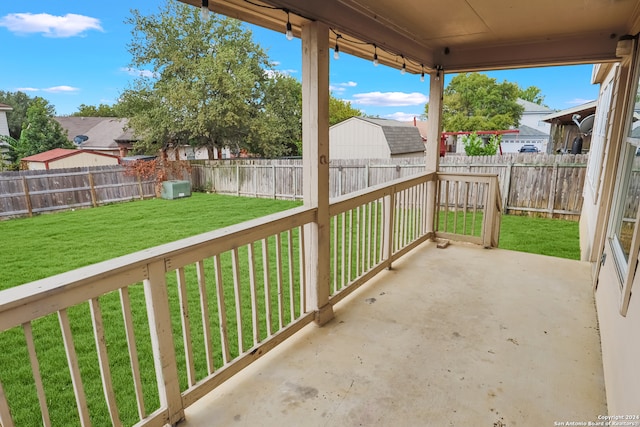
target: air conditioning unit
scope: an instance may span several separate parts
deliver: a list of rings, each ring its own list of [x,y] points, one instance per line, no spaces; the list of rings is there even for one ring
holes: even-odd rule
[[[162,182],[161,198],[171,200],[178,198],[189,197],[191,196],[191,186],[190,181],[176,180],[170,180]]]

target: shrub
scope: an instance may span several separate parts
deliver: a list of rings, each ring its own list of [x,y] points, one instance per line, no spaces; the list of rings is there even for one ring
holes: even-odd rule
[[[475,133],[462,136],[462,141],[465,151],[468,156],[479,156],[494,155],[497,153],[501,140],[501,135],[492,135],[487,143],[479,136]]]

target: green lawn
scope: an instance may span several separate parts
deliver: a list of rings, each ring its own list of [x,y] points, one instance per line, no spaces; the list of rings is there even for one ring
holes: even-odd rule
[[[0,222],[0,266],[0,290],[79,267],[297,206],[300,202],[280,201],[194,193],[190,198],[174,200],[153,199]],[[74,402],[57,316],[53,315],[33,322],[35,342],[55,425],[78,425]],[[507,216],[503,218],[500,247],[569,258],[578,258],[578,223],[513,216]],[[12,407],[21,409],[14,414],[17,426],[40,424],[30,366],[21,327],[0,333],[0,377]],[[135,423],[137,418],[119,295],[115,292],[99,298],[104,318],[106,339],[120,413],[125,424]],[[103,399],[88,304],[84,303],[68,310],[93,425],[110,425],[106,405]],[[194,347],[197,378],[206,375],[206,361],[203,350],[198,290],[195,267],[190,265],[185,270]],[[142,285],[129,286],[132,301],[136,339],[139,355],[151,355],[151,346]],[[168,274],[168,280],[182,389],[186,388],[186,375],[175,274]],[[246,293],[242,298],[242,326],[245,348],[251,347],[251,302],[247,295],[247,247],[238,249],[244,266],[241,279]],[[154,370],[149,356],[140,357],[147,411],[157,409],[158,401]],[[226,305],[230,306],[228,317],[232,358],[241,353],[237,343],[233,288],[225,289]],[[224,278],[232,277],[230,252],[221,256]],[[208,287],[214,282],[212,260],[205,260]],[[217,306],[211,309],[212,330],[217,331]],[[262,286],[257,286],[259,311],[264,312]],[[293,231],[293,258],[297,257],[297,235]],[[261,245],[255,245],[255,260],[261,260]],[[270,254],[274,253],[275,237],[268,240]],[[289,290],[283,289],[285,306],[289,305]],[[214,349],[220,349],[220,338],[213,338]],[[214,363],[216,367],[222,366],[219,352]],[[257,266],[256,277],[262,277],[262,266]],[[289,266],[283,265],[283,275],[287,278]],[[287,252],[288,244],[283,236],[283,252]],[[209,301],[215,301],[214,291],[210,289]],[[292,316],[291,308],[285,307],[285,316]],[[263,339],[267,335],[261,324],[260,335]],[[270,266],[270,275],[275,275],[275,265]],[[277,304],[277,296],[272,293],[273,304]],[[291,268],[297,269],[295,259]],[[294,301],[300,297],[293,292]],[[296,306],[294,316],[300,312]]]

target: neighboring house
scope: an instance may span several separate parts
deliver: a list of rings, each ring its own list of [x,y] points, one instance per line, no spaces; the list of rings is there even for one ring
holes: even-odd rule
[[[577,125],[573,119],[575,117],[580,122],[595,114],[596,110],[596,100],[588,103],[553,113],[548,115],[543,118],[544,121],[550,124],[551,128],[550,135],[550,141],[547,152],[549,153],[566,152],[571,152],[572,146],[574,141],[578,136],[582,136],[582,152],[590,150],[591,135],[581,135]]]
[[[166,149],[166,153],[167,159],[172,161],[179,160],[206,160],[210,159],[209,151],[207,147],[194,147],[190,145],[181,145],[177,147],[171,147]]]
[[[425,146],[419,130],[412,124],[393,120],[358,117],[353,117],[330,127],[329,131],[330,159],[378,159],[416,157],[424,156]]]
[[[504,134],[502,137],[501,147],[503,153],[517,153],[525,144],[529,145],[533,145],[541,152],[546,152],[549,139],[549,134],[537,129],[532,128],[526,125],[522,125],[518,127],[518,133],[510,134]]]
[[[11,111],[14,109],[10,106],[5,104],[0,103],[0,136],[8,136],[10,135],[8,126],[8,122],[7,118],[6,113]]]
[[[83,150],[88,150],[101,152],[118,156],[126,156],[136,140],[131,130],[127,128],[128,123],[128,119],[124,118],[104,117],[80,117],[71,116],[67,117],[56,117],[55,120],[59,122],[67,134],[68,139],[78,147]]]
[[[519,124],[521,126],[525,126],[543,133],[549,135],[551,127],[549,123],[544,121],[544,118],[553,112],[553,110],[545,106],[521,99],[517,99],[517,103],[525,108],[524,109]]]
[[[68,168],[103,166],[120,164],[120,159],[116,156],[102,152],[98,152],[86,150],[57,148],[45,152],[22,158],[21,163],[21,168],[31,170],[46,170]]]

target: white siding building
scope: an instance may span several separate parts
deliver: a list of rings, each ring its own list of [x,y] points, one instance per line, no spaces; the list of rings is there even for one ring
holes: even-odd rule
[[[0,136],[8,136],[10,135],[8,125],[7,116],[6,118],[6,113],[13,110],[13,108],[8,105],[0,103]]]
[[[424,156],[425,146],[418,128],[410,124],[393,120],[353,117],[330,127],[329,131],[330,159],[383,159],[413,157],[419,157]]]

